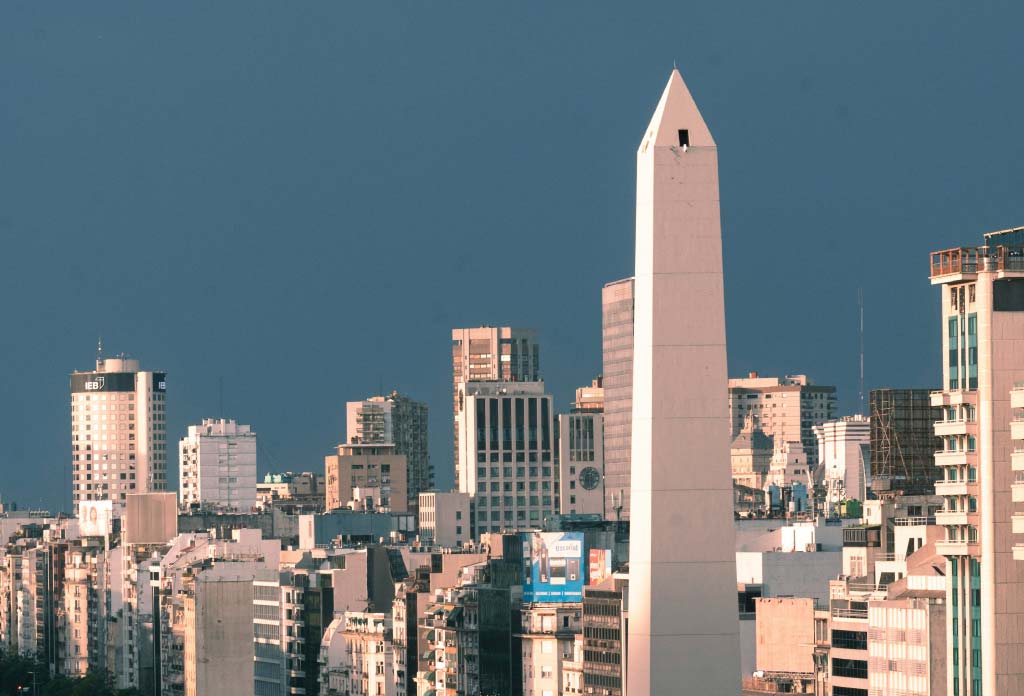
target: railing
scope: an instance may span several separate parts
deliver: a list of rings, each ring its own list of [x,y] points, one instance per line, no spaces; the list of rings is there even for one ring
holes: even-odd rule
[[[868,610],[848,609],[837,608],[831,610],[832,618],[849,619],[868,619]]]
[[[913,516],[911,517],[902,517],[894,518],[894,526],[926,526],[935,524],[935,516]]]
[[[1024,271],[1024,247],[1016,246],[983,246],[979,247],[957,248],[932,252],[930,262],[931,278],[947,275],[965,273],[977,273],[979,269],[999,271]]]

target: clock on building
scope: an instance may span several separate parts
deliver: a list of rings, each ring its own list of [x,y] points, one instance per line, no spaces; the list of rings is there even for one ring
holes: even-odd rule
[[[596,489],[600,482],[601,478],[600,472],[594,467],[587,467],[582,469],[579,475],[579,480],[582,487],[587,490],[592,490]]]

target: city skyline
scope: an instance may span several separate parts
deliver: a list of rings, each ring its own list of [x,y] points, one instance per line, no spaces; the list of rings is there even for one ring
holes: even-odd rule
[[[864,285],[867,314],[867,386],[934,387],[939,362],[933,351],[935,306],[919,276],[926,253],[1019,222],[1013,199],[1022,177],[1005,85],[1012,77],[1001,34],[1014,22],[917,16],[901,7],[888,27],[840,10],[815,10],[851,27],[808,35],[784,12],[763,17],[770,27],[807,41],[787,48],[740,21],[735,28],[752,52],[725,56],[700,31],[728,18],[706,9],[664,28],[653,46],[618,47],[602,57],[560,48],[569,17],[555,9],[553,27],[538,37],[544,59],[526,59],[502,36],[490,47],[474,36],[458,46],[481,54],[479,66],[464,65],[457,50],[425,58],[420,81],[391,101],[346,64],[371,55],[369,47],[324,36],[311,43],[264,35],[233,13],[209,16],[209,27],[192,39],[194,55],[173,65],[160,55],[176,43],[157,16],[142,16],[142,34],[129,35],[119,16],[92,13],[66,25],[50,23],[44,9],[7,9],[0,71],[13,104],[0,140],[10,166],[0,175],[10,198],[0,220],[4,309],[10,327],[0,346],[15,371],[6,378],[12,397],[0,413],[7,453],[0,464],[4,500],[65,510],[68,414],[66,374],[89,365],[96,339],[169,374],[167,435],[172,443],[203,417],[227,416],[254,425],[267,452],[259,470],[312,470],[344,435],[344,402],[395,388],[431,406],[431,457],[443,489],[451,472],[448,331],[483,323],[537,328],[544,349],[544,378],[559,410],[567,409],[573,390],[600,371],[600,289],[631,273],[629,157],[665,70],[676,58],[722,138],[726,291],[729,315],[730,375],[803,373],[838,388],[840,416],[857,407],[856,288]],[[531,258],[543,287],[513,283],[489,293],[463,292],[493,274],[490,247],[471,251],[482,231],[552,248]],[[336,317],[336,306],[385,274],[402,295],[422,286],[414,301],[384,323],[364,316]],[[379,168],[357,139],[414,127],[421,151],[405,169]],[[263,101],[266,91],[305,107],[329,90],[324,74],[368,100],[354,111],[341,96],[303,117]],[[398,185],[419,213],[409,218],[390,210],[375,218],[359,200]],[[192,91],[221,87],[242,106],[201,109]],[[414,349],[389,347],[396,316],[424,339]],[[82,65],[70,76],[32,56],[74,51]],[[944,136],[952,122],[973,125],[972,148],[946,148]],[[579,179],[553,195],[554,162],[580,162]],[[494,158],[491,122],[497,116],[505,146],[520,153],[512,164]],[[891,45],[913,19],[926,24],[907,52]],[[339,348],[348,323],[366,324],[364,346]],[[231,20],[243,40],[223,54],[217,30]],[[445,12],[402,34],[417,47]],[[582,29],[604,39],[622,30],[587,18]],[[526,97],[563,106],[542,116],[518,103]],[[315,78],[287,89],[297,70],[307,64],[320,68]],[[485,186],[455,172],[459,168],[497,177]],[[770,47],[766,68],[751,73],[751,56]],[[379,74],[403,75],[403,50]],[[942,118],[923,116],[919,105],[942,101]],[[284,174],[244,175],[269,160]],[[506,17],[512,38],[525,24],[514,12]],[[329,19],[395,19],[385,15],[330,15]],[[438,262],[438,271],[422,282],[423,260]],[[513,207],[490,189],[517,192]],[[97,268],[131,269],[99,280]],[[456,83],[487,99],[452,94]],[[430,167],[443,156],[453,156],[452,169]],[[870,55],[856,52],[864,36],[872,37]],[[569,240],[592,230],[590,248]],[[404,149],[389,145],[384,160],[395,160]],[[786,70],[809,53],[823,58]],[[132,36],[146,36],[155,47],[146,51]],[[955,149],[958,167],[940,167]],[[134,50],[143,61],[114,60]],[[384,304],[404,307],[393,290]],[[274,70],[259,70],[269,50]],[[745,298],[775,298],[768,308]],[[564,273],[567,258],[579,273]]]

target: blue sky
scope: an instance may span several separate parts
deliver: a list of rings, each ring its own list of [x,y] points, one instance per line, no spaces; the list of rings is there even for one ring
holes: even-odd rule
[[[1019,36],[1024,10],[1011,2],[964,8],[958,3],[351,3],[6,3],[0,8],[0,356],[6,369],[0,418],[0,496],[23,504],[68,505],[69,423],[67,373],[91,367],[98,335],[107,350],[141,358],[145,367],[168,371],[169,446],[200,418],[219,415],[218,382],[224,380],[225,415],[253,425],[261,440],[260,469],[323,469],[323,455],[344,436],[343,402],[394,387],[432,405],[431,450],[440,483],[451,481],[449,328],[457,325],[512,324],[541,330],[543,374],[561,405],[600,369],[600,287],[631,272],[636,145],[676,61],[719,144],[730,372],[803,373],[838,386],[842,412],[857,409],[857,288],[865,289],[867,386],[932,386],[939,373],[938,293],[927,284],[927,253],[977,241],[983,231],[1024,224]]]

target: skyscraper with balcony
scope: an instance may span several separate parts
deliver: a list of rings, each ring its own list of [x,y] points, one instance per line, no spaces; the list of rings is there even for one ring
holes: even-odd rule
[[[453,400],[453,426],[454,451],[457,457],[460,450],[459,434],[457,418],[462,410],[466,383],[481,381],[531,382],[540,380],[540,357],[536,331],[532,329],[481,326],[474,328],[458,328],[452,330]],[[456,460],[454,488],[459,490],[460,484],[458,461]]]
[[[139,361],[122,356],[117,358],[97,358],[95,371],[76,371],[70,375],[71,408],[72,498],[75,507],[81,501],[109,499],[123,504],[127,494],[166,490],[166,373],[140,370]]]
[[[602,290],[602,338],[605,429],[605,513],[608,519],[629,519],[632,411],[634,316],[634,278],[629,278],[606,284]]]
[[[1014,451],[1024,446],[1024,394],[1018,386],[1024,378],[1024,227],[986,234],[983,245],[935,252],[931,256],[931,283],[941,287],[943,391],[933,392],[930,403],[942,409],[943,419],[935,424],[935,434],[942,439],[942,449],[936,455],[936,464],[943,473],[934,490],[945,502],[935,521],[946,528],[946,537],[936,548],[947,558],[947,662],[949,694],[960,696],[1024,694],[1024,568],[1022,547],[1014,544],[1014,532],[1024,532],[1024,457]]]

